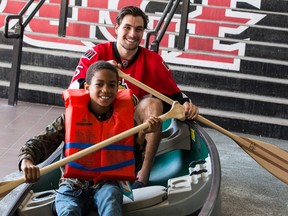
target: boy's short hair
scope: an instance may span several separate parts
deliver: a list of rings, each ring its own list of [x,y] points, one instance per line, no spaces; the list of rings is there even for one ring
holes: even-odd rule
[[[122,8],[118,14],[116,18],[116,23],[117,25],[121,25],[123,18],[127,15],[131,15],[135,17],[140,16],[142,17],[144,24],[144,29],[147,29],[147,27],[149,20],[148,16],[139,8],[135,6],[127,6],[123,8]]]
[[[117,83],[118,81],[119,76],[118,73],[117,67],[106,61],[100,60],[90,65],[87,71],[86,78],[86,82],[89,86],[91,83],[92,78],[96,72],[104,69],[109,70],[116,74]]]

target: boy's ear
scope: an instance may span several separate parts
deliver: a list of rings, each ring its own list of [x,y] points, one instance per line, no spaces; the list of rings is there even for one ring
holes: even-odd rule
[[[88,85],[86,81],[84,84],[84,89],[89,92],[90,87],[89,83]]]

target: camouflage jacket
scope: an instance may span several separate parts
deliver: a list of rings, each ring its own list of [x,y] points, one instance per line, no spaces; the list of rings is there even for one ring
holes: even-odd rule
[[[31,160],[34,164],[38,164],[44,162],[59,146],[60,148],[61,143],[65,141],[65,116],[66,115],[62,114],[49,125],[45,129],[42,133],[29,139],[20,150],[18,157],[18,166],[20,171],[21,162],[23,159],[27,159]],[[69,178],[65,178],[61,176],[59,184],[68,184],[75,188],[79,189],[80,188],[84,189],[92,186],[97,188],[99,184],[93,185],[93,181],[85,181],[77,179]],[[134,151],[136,162],[136,169],[137,171],[141,168],[143,160],[143,154],[145,149],[146,141],[145,139],[145,143],[141,148],[139,145],[135,145]],[[64,172],[64,167],[60,167],[63,174]],[[105,120],[105,118],[102,119]],[[134,135],[137,136],[137,134]]]
[[[63,113],[49,125],[45,129],[42,133],[29,139],[20,150],[18,157],[18,166],[20,171],[21,162],[23,159],[27,159],[31,160],[35,164],[39,164],[46,160],[61,144],[65,139],[65,117]],[[60,179],[59,185],[65,184],[69,184],[71,186],[76,189],[85,189],[92,186],[96,188],[99,184],[94,185],[92,181],[81,180],[70,178],[64,178],[63,175]],[[64,171],[64,167],[61,167],[62,174]]]

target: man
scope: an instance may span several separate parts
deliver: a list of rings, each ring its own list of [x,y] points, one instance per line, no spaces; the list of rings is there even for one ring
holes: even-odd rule
[[[188,98],[183,98],[183,95],[177,86],[170,70],[167,65],[163,60],[161,56],[156,53],[139,46],[143,37],[144,31],[147,27],[149,21],[147,16],[140,8],[133,6],[127,6],[120,11],[116,19],[115,30],[117,37],[115,42],[108,42],[103,44],[99,44],[87,51],[81,58],[73,77],[69,88],[79,88],[83,83],[87,69],[94,61],[105,60],[120,67],[123,72],[167,96],[174,100],[178,100],[184,107],[186,119],[192,119],[196,118],[199,112],[198,107],[192,104]],[[120,87],[132,89],[135,96],[136,102],[140,101],[135,110],[135,118],[138,124],[144,122],[150,116],[158,116],[170,109],[169,105],[164,103],[158,99],[148,95],[148,93],[134,85],[122,79],[120,83]],[[161,127],[157,132],[148,134],[146,136],[147,143],[145,153],[143,164],[137,175],[138,181],[136,181],[132,187],[135,188],[146,186],[149,180],[150,170],[151,170],[161,137]]]

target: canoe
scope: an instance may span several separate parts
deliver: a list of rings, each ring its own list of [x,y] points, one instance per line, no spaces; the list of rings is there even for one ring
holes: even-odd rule
[[[164,215],[168,216],[183,215],[220,215],[221,207],[220,187],[221,183],[221,172],[219,156],[214,142],[200,125],[193,121],[189,121],[181,122],[175,119],[170,119],[169,121],[165,121],[163,125],[162,137],[151,173],[148,186],[133,190],[133,200],[123,195],[123,215],[128,216],[137,216]],[[38,182],[34,184],[24,184],[14,190],[4,198],[9,201],[5,202],[6,210],[2,215],[17,216],[53,216],[53,206],[61,170],[57,169],[42,176]],[[61,152],[61,146],[44,162],[39,167],[44,167],[60,159]],[[98,215],[95,211],[91,210],[88,215]],[[9,198],[13,193],[13,198]]]

